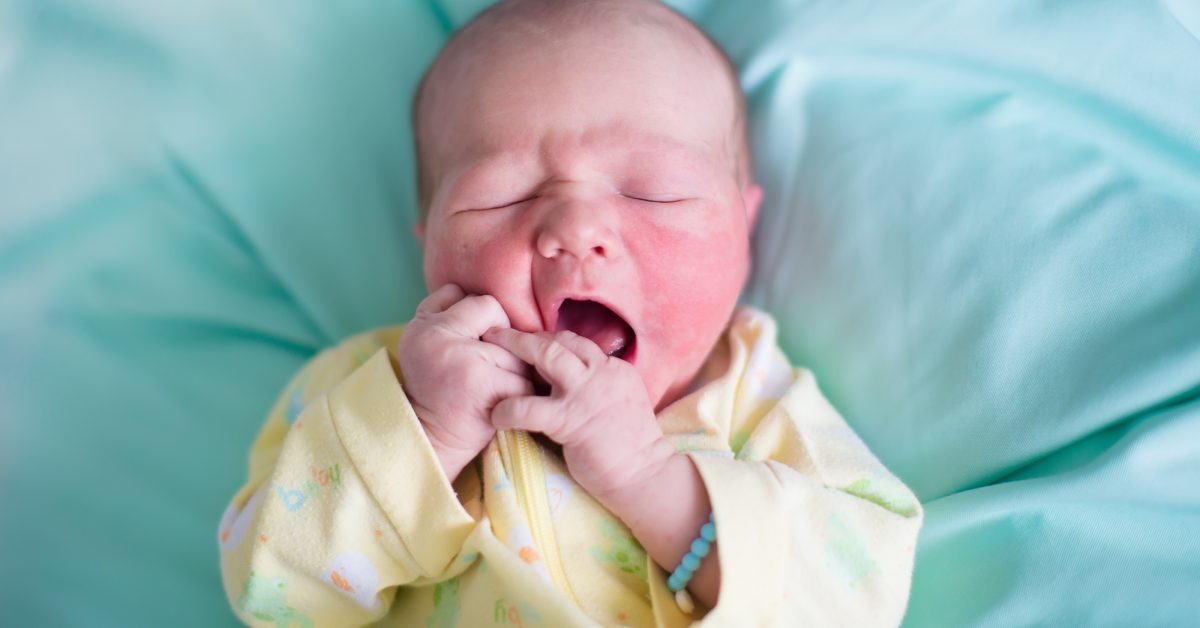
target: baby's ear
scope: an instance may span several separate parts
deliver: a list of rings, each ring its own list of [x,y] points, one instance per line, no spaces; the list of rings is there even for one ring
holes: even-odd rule
[[[748,226],[751,232],[754,230],[763,193],[762,189],[757,183],[751,182],[746,185],[742,191],[743,202],[746,210]]]
[[[417,220],[412,225],[412,231],[421,246],[424,247],[425,229],[423,220]]]

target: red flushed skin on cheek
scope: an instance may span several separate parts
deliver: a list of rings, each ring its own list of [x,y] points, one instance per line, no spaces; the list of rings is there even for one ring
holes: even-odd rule
[[[447,283],[456,283],[469,294],[491,294],[502,304],[514,328],[528,332],[543,331],[543,326],[537,304],[533,301],[530,277],[533,254],[530,237],[516,238],[513,230],[498,228],[490,229],[485,225],[477,225],[459,218],[442,228],[431,229],[426,244],[424,259],[426,284],[430,291]]]
[[[645,338],[648,360],[635,363],[657,408],[675,399],[684,391],[725,328],[749,269],[748,237],[745,222],[727,214],[727,220],[711,220],[687,230],[658,226],[653,226],[627,235],[630,249],[636,251],[641,278],[640,294],[644,310],[638,342]]]

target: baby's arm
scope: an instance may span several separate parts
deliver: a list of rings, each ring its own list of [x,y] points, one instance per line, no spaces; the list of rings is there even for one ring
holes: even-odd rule
[[[353,338],[315,358],[292,382],[271,413],[252,450],[248,483],[237,493],[220,525],[221,564],[227,595],[241,618],[247,622],[316,620],[320,625],[357,625],[376,620],[386,612],[398,586],[442,581],[466,564],[452,560],[476,522],[464,507],[479,507],[478,474],[459,474],[493,436],[488,413],[499,397],[533,392],[530,382],[519,374],[525,365],[500,348],[477,340],[484,329],[509,323],[495,299],[466,295],[453,285],[441,287],[422,302],[408,326]],[[396,362],[384,347],[398,347]],[[458,497],[449,483],[457,478]]]
[[[303,370],[278,403],[252,450],[249,481],[237,494],[222,521],[219,534],[222,573],[228,599],[243,622],[267,625],[361,625],[378,619],[389,609],[397,586],[448,578],[459,561],[453,560],[475,523],[452,489],[401,388],[388,352],[380,347],[394,342],[395,334],[359,337],[321,354]],[[464,489],[462,499],[470,506],[472,495]]]
[[[401,386],[398,367],[384,347],[397,346],[401,330],[393,329],[357,337],[319,355],[293,380],[272,411],[253,448],[248,482],[235,496],[220,524],[221,568],[227,595],[238,617],[251,624],[326,625],[362,625],[379,619],[390,607],[398,586],[438,582],[456,575],[467,563],[454,560],[477,521],[467,512],[480,506],[477,473],[463,473],[453,489],[446,476],[451,466],[455,476],[462,467],[461,449],[436,450]],[[414,366],[412,374],[426,373]]]
[[[907,601],[921,509],[914,495],[881,465],[819,392],[810,372],[792,369],[775,345],[775,329],[769,319],[759,318],[744,326],[746,337],[732,359],[741,378],[711,404],[731,407],[733,416],[720,427],[736,457],[703,451],[681,456],[662,436],[656,421],[646,421],[640,402],[623,403],[630,388],[615,383],[623,377],[605,372],[625,369],[616,360],[605,361],[567,334],[532,336],[510,331],[490,332],[486,337],[535,365],[553,385],[563,385],[559,399],[517,398],[499,404],[493,417],[497,427],[521,427],[544,432],[562,444],[574,478],[624,521],[658,564],[668,570],[675,568],[711,507],[717,524],[717,549],[706,557],[688,587],[705,606],[718,602],[704,622],[719,625],[896,625],[901,621]],[[563,350],[546,348],[552,340],[579,357],[576,365]],[[763,395],[760,382],[782,383],[782,388]],[[557,423],[554,417],[583,417],[579,423]],[[571,466],[573,456],[584,463]]]
[[[710,617],[716,623],[754,617],[748,624],[894,626],[902,621],[908,598],[917,537],[922,519],[922,508],[913,493],[890,472],[875,457],[820,392],[810,371],[792,368],[775,343],[775,325],[769,318],[743,310],[734,328],[739,331],[731,346],[732,371],[740,373],[735,394],[717,396],[732,405],[732,418],[724,434],[736,458],[698,451],[690,455],[703,477],[715,510],[723,573],[720,603]]]

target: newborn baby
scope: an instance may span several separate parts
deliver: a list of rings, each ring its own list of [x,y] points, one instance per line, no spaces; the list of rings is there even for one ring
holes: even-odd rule
[[[226,591],[241,620],[264,625],[604,625],[896,625],[904,613],[921,510],[916,498],[877,461],[820,394],[809,371],[792,368],[775,344],[775,326],[767,315],[736,304],[750,267],[749,240],[762,192],[752,177],[743,98],[734,70],[720,49],[686,19],[651,0],[512,0],[487,10],[450,39],[424,78],[414,104],[421,210],[415,231],[424,248],[424,274],[430,293],[407,326],[366,333],[316,357],[286,389],[253,448],[248,483],[236,494],[219,528]]]

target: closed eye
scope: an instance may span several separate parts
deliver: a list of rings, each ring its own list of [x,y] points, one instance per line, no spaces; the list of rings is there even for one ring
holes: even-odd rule
[[[669,204],[681,202],[688,199],[681,198],[667,197],[639,196],[627,194],[621,194],[626,198],[638,201],[659,204]]]
[[[481,211],[501,209],[511,207],[536,199],[538,196],[531,196],[499,205],[476,208],[474,208],[470,211]]]

